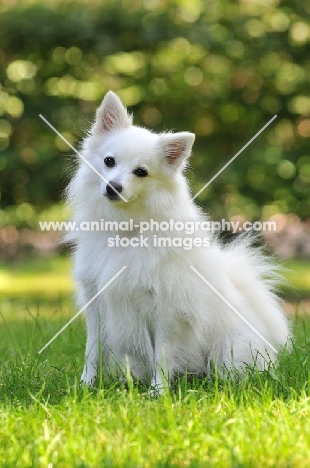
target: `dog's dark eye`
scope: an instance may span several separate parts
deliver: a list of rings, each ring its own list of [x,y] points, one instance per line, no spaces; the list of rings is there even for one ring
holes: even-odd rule
[[[133,175],[134,174],[139,177],[146,177],[148,175],[148,171],[144,168],[142,167],[141,167],[137,168],[137,169],[133,171]]]
[[[105,165],[108,167],[114,167],[115,165],[115,159],[112,157],[106,157],[104,160]]]

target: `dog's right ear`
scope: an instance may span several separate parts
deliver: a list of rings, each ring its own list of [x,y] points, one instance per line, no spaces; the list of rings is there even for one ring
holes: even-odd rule
[[[166,163],[172,168],[176,168],[181,167],[184,160],[190,156],[191,150],[193,144],[195,139],[195,134],[188,132],[179,132],[177,133],[166,133],[159,135],[159,141],[161,152],[164,155]]]
[[[104,98],[99,108],[97,109],[95,122],[92,128],[92,134],[103,134],[118,130],[124,129],[129,127],[132,123],[132,117],[128,113],[126,109],[117,95],[111,91],[109,91]]]

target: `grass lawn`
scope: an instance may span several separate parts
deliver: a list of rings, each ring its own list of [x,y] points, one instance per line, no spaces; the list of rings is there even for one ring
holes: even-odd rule
[[[0,467],[40,467],[44,468],[91,467],[233,467],[237,468],[254,467],[310,467],[310,404],[309,395],[310,373],[310,317],[297,316],[293,317],[295,338],[292,354],[279,356],[279,367],[259,374],[251,370],[243,381],[213,379],[204,381],[180,379],[169,392],[157,399],[150,399],[147,388],[129,379],[126,386],[120,382],[103,381],[94,389],[80,388],[79,381],[84,359],[85,332],[83,318],[78,318],[39,356],[38,351],[75,313],[70,294],[69,264],[66,258],[59,257],[11,264],[9,271],[6,264],[0,265],[0,360]],[[293,273],[288,273],[288,279],[295,281],[295,294],[309,290],[309,263],[291,262]]]

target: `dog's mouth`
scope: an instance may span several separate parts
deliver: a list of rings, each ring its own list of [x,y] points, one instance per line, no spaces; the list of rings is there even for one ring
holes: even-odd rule
[[[121,199],[121,198],[117,193],[113,194],[111,194],[105,193],[104,195],[111,201],[120,201]]]

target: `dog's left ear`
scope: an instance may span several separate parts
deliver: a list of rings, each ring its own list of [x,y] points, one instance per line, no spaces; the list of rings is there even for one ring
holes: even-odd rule
[[[117,95],[111,91],[109,91],[104,98],[100,106],[97,110],[95,123],[94,124],[92,130],[93,133],[108,133],[117,130],[128,128],[132,123],[132,117],[128,113],[126,109]]]
[[[195,139],[195,135],[191,133],[187,132],[180,132],[178,133],[163,134],[159,136],[160,146],[160,150],[169,166],[174,167],[180,167],[183,161],[191,155],[191,149]]]

